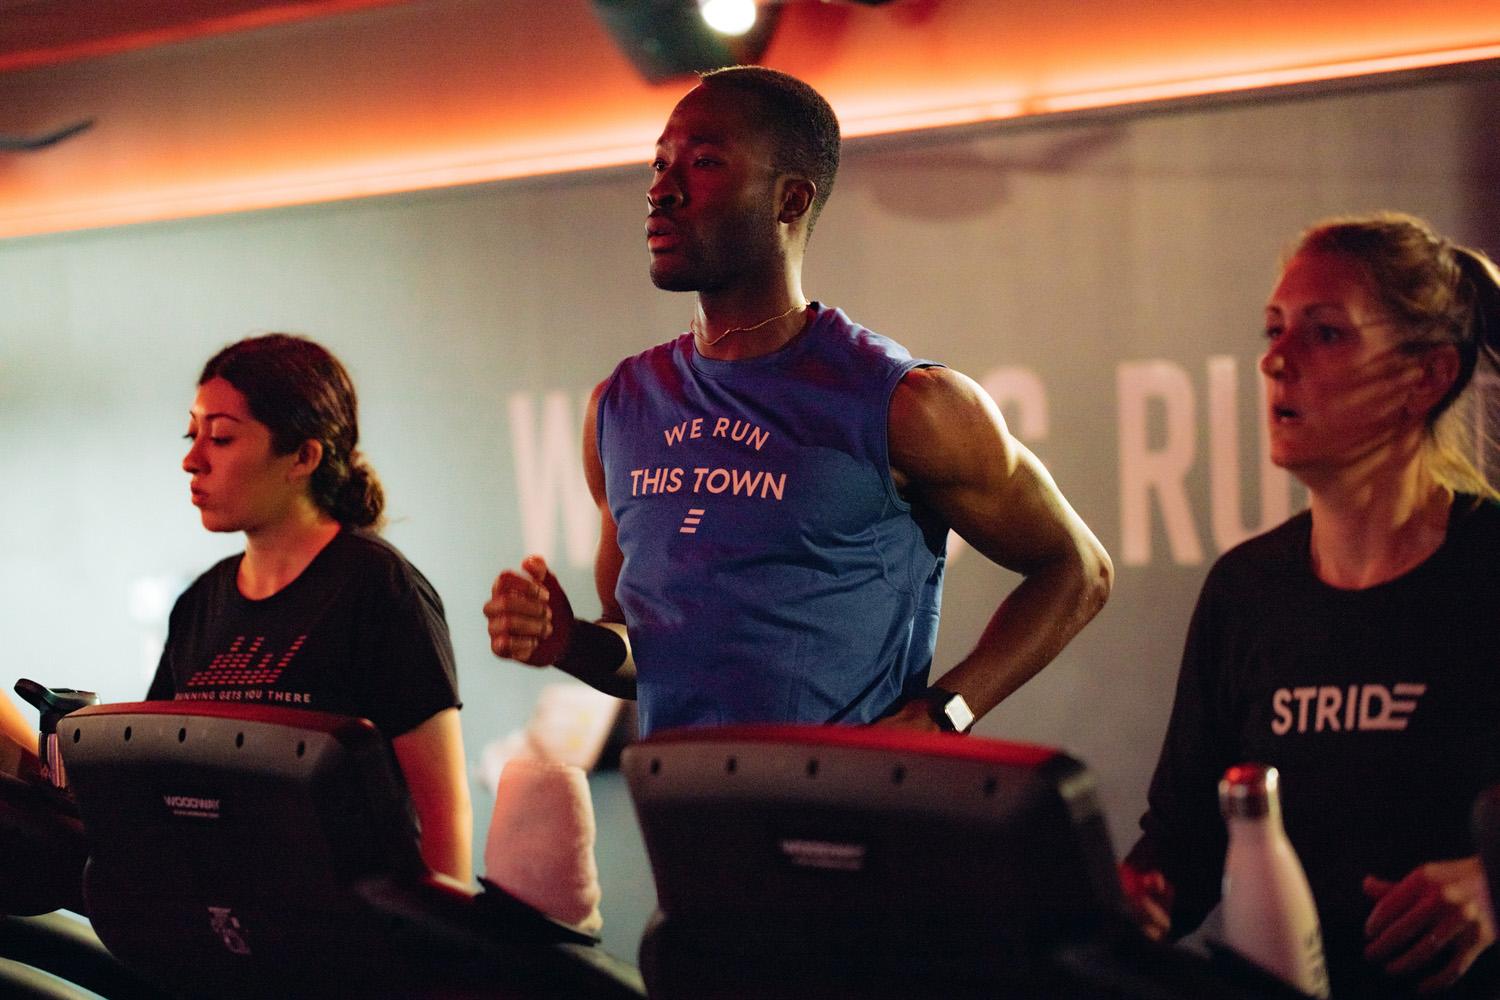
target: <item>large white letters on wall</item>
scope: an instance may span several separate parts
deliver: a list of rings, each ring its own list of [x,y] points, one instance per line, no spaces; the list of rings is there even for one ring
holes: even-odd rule
[[[1240,442],[1242,368],[1237,358],[1220,355],[1206,361],[1207,427],[1201,429],[1194,382],[1186,367],[1166,359],[1119,362],[1116,371],[1120,526],[1119,562],[1130,567],[1152,564],[1151,529],[1153,510],[1163,519],[1171,562],[1184,566],[1201,565],[1207,558],[1186,481],[1197,461],[1199,431],[1207,430],[1210,525],[1215,554],[1284,521],[1292,513],[1290,476],[1269,462],[1260,414],[1264,391],[1255,373],[1259,490],[1258,516],[1247,524],[1240,495],[1247,459]],[[509,404],[520,525],[526,550],[556,561],[559,553],[559,531],[567,563],[578,568],[591,567],[598,536],[598,515],[582,474],[580,433],[588,392],[576,395],[554,388],[538,399],[529,391],[512,395]],[[1018,367],[996,367],[979,382],[1006,416],[1010,431],[1030,446],[1048,438],[1050,422],[1047,386],[1034,370]],[[954,535],[949,543],[949,559],[959,557],[965,546]]]
[[[526,392],[514,394],[508,401],[520,523],[526,552],[540,554],[551,563],[557,560],[557,526],[561,520],[568,563],[575,567],[590,567],[598,543],[599,517],[583,475],[581,457],[582,407],[587,405],[587,392],[580,405],[562,390],[552,390],[543,397],[539,421],[534,396]]]
[[[1194,461],[1196,433],[1194,395],[1190,377],[1182,366],[1166,360],[1122,362],[1117,366],[1117,380],[1121,529],[1120,559],[1126,565],[1144,565],[1150,562],[1150,497],[1154,493],[1164,519],[1174,563],[1193,566],[1203,561],[1203,552],[1186,495],[1185,478]],[[1163,440],[1153,448],[1148,431],[1148,409],[1154,400],[1165,412]]]
[[[1121,362],[1117,367],[1121,534],[1118,559],[1126,566],[1145,566],[1152,562],[1151,515],[1153,495],[1163,519],[1173,562],[1179,565],[1199,565],[1205,557],[1185,481],[1195,465],[1198,434],[1196,401],[1191,377],[1184,367],[1169,360]],[[1210,518],[1215,551],[1220,553],[1286,519],[1291,513],[1291,481],[1287,472],[1270,464],[1264,436],[1263,387],[1255,413],[1259,434],[1259,516],[1255,524],[1245,525],[1241,503],[1244,457],[1240,444],[1239,365],[1233,356],[1211,356],[1206,362]],[[1161,410],[1160,432],[1152,437],[1150,419],[1153,405]]]

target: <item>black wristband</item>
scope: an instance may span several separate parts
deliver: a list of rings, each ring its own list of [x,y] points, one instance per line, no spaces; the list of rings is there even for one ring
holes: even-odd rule
[[[568,673],[586,680],[594,675],[612,675],[627,660],[628,648],[624,638],[615,630],[596,623],[575,618],[568,644],[554,665]]]

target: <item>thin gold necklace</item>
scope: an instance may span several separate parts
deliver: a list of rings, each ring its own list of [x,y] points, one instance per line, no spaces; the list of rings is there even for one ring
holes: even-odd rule
[[[798,311],[806,308],[809,303],[805,301],[795,305],[784,312],[754,325],[742,327],[733,327],[725,330],[717,337],[711,340],[707,339],[699,330],[696,323],[696,316],[690,323],[690,330],[703,347],[712,347],[734,332],[750,332],[787,317]]]

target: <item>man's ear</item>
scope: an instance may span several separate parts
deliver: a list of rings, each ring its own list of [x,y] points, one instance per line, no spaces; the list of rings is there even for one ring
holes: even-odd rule
[[[784,179],[781,192],[781,207],[778,219],[782,224],[793,224],[807,216],[810,211],[816,195],[816,186],[811,180],[794,176],[790,176]]]
[[[323,446],[320,441],[313,439],[307,439],[298,448],[296,454],[296,460],[287,473],[290,478],[309,477],[320,464],[323,452]]]

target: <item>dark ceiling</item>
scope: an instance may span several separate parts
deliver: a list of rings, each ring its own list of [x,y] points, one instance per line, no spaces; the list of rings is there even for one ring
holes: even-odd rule
[[[110,53],[208,35],[401,2],[407,0],[0,0],[0,72]]]

